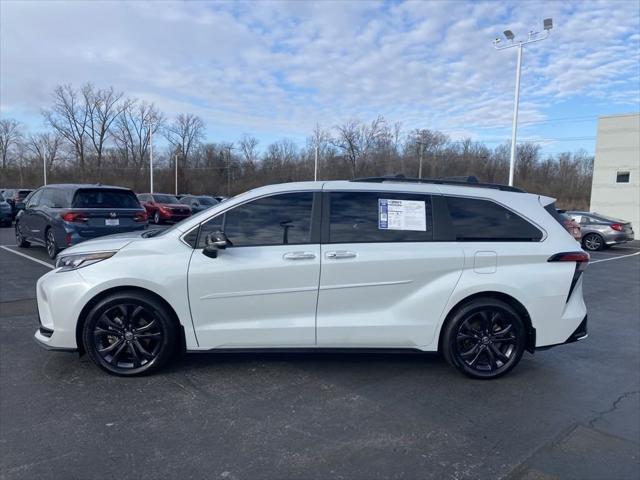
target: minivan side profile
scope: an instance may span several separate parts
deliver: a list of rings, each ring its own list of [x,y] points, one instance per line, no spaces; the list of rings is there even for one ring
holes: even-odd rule
[[[25,207],[17,216],[15,225],[16,243],[21,248],[29,247],[32,242],[45,246],[50,258],[54,259],[60,250],[87,240],[106,235],[145,230],[148,225],[146,212],[140,205],[134,193],[126,188],[97,185],[58,184],[41,187],[30,194],[25,200]]]
[[[99,367],[112,374],[127,376],[153,372],[169,361],[176,350],[195,351],[253,349],[341,349],[410,350],[441,353],[451,365],[473,378],[496,378],[513,369],[525,352],[579,340],[587,336],[587,316],[582,294],[582,274],[590,258],[565,229],[558,217],[553,199],[496,185],[382,179],[350,181],[302,182],[261,187],[225,201],[163,231],[149,231],[141,236],[109,237],[74,246],[59,256],[55,269],[38,280],[37,291],[40,326],[34,337],[46,348],[86,352]]]

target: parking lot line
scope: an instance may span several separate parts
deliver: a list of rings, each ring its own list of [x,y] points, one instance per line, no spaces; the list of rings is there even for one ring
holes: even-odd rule
[[[625,258],[633,256],[640,255],[640,251],[638,251],[638,252],[626,255],[618,256],[615,257],[602,259],[596,260],[589,262],[589,263],[593,264],[601,262],[603,262]]]
[[[46,262],[32,257],[23,253],[14,250],[8,247],[9,246],[0,245],[0,247],[4,250],[38,263],[51,269],[52,269],[56,268],[54,266]]]

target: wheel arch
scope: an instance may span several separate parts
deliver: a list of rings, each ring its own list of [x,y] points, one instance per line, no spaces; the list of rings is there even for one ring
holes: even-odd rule
[[[115,293],[128,292],[133,292],[140,293],[151,296],[165,307],[171,316],[176,325],[179,337],[177,347],[180,352],[186,351],[186,339],[184,329],[174,308],[162,297],[153,291],[146,288],[135,286],[117,286],[101,291],[89,300],[82,309],[78,317],[75,334],[78,350],[81,355],[85,353],[85,350],[82,337],[82,332],[87,315],[96,304],[104,298]]]
[[[533,354],[535,350],[536,338],[536,332],[534,328],[529,314],[525,306],[518,300],[514,297],[503,292],[493,291],[485,291],[472,294],[458,301],[449,311],[445,319],[440,328],[438,342],[438,351],[441,351],[442,338],[445,327],[458,310],[465,304],[473,300],[480,298],[490,298],[502,301],[512,307],[522,318],[525,324],[527,337],[526,342],[526,350]]]

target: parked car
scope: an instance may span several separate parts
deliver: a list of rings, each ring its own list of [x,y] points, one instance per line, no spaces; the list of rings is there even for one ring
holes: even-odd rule
[[[565,210],[558,210],[558,214],[562,220],[562,222],[565,228],[572,236],[576,241],[580,242],[582,235],[580,226],[571,216],[567,214]]]
[[[160,224],[164,222],[178,222],[192,215],[191,208],[187,205],[178,200],[175,196],[169,194],[147,193],[137,195],[141,205],[145,208],[150,219],[156,224]]]
[[[11,226],[13,218],[12,217],[12,210],[11,206],[4,198],[2,194],[0,194],[0,226]]]
[[[496,378],[514,368],[526,349],[532,353],[537,349],[580,340],[587,335],[587,314],[582,292],[582,274],[589,260],[558,220],[553,198],[521,192],[513,187],[455,182],[399,181],[384,179],[293,183],[262,187],[235,197],[170,228],[149,231],[142,235],[99,239],[73,247],[58,258],[55,270],[38,279],[37,296],[40,325],[34,337],[47,348],[86,352],[95,364],[113,374],[127,376],[152,372],[168,362],[177,350],[198,351],[241,349],[403,349],[441,352],[451,365],[473,378]]]
[[[567,211],[567,214],[580,224],[582,235],[582,244],[585,249],[591,251],[597,251],[614,245],[623,243],[634,240],[634,232],[631,223],[627,221],[610,217],[600,214],[592,212],[572,211]]]
[[[30,189],[5,189],[2,193],[3,196],[12,209],[12,218],[15,218],[19,210],[24,209],[24,199],[34,190]]]
[[[44,245],[50,258],[54,259],[60,250],[87,240],[106,235],[144,230],[148,227],[146,212],[140,205],[134,193],[128,189],[118,187],[95,185],[61,184],[41,187],[28,196],[25,202],[25,209],[20,212],[16,218],[15,230],[17,245],[22,248],[29,247],[31,243]]]
[[[189,206],[193,213],[198,213],[220,203],[216,199],[210,196],[202,195],[198,196],[192,195],[185,195],[180,198],[180,202]]]

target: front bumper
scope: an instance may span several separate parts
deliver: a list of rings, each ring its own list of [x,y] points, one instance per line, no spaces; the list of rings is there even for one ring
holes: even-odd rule
[[[43,347],[53,350],[73,351],[78,348],[76,337],[76,326],[83,300],[90,287],[77,271],[72,271],[60,273],[54,270],[39,278],[36,287],[39,327],[34,336],[36,341]]]

